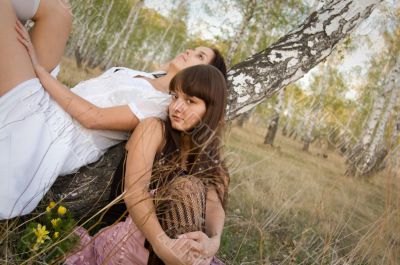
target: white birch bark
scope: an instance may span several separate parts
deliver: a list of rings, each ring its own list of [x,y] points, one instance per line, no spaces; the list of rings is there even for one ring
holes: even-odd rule
[[[389,88],[390,86],[391,94],[388,98],[388,102],[384,113],[382,117],[376,130],[376,133],[372,142],[369,147],[364,159],[364,163],[359,170],[361,174],[365,174],[369,172],[379,166],[379,162],[382,162],[382,158],[380,158],[378,153],[380,153],[381,149],[385,149],[389,148],[384,144],[384,138],[385,130],[387,126],[389,120],[392,115],[393,109],[397,101],[400,89],[399,85],[400,65],[399,63],[396,67],[392,72],[388,82]]]
[[[363,176],[368,175],[380,166],[387,153],[387,147],[384,143],[384,133],[399,95],[400,91],[400,61],[399,59],[391,71],[386,81],[384,89],[385,93],[382,95],[385,96],[384,103],[385,106],[383,111],[380,112],[384,113],[378,118],[380,120],[376,123],[376,127],[374,130],[373,139],[369,142],[364,143],[364,138],[362,139],[360,145],[359,143],[347,161],[349,165],[346,172],[347,175],[356,176]]]
[[[326,4],[319,10],[311,14],[303,23],[283,37],[270,47],[263,51],[254,55],[240,63],[232,67],[228,73],[228,80],[230,88],[227,112],[228,119],[232,119],[242,113],[246,112],[262,102],[265,98],[270,97],[279,90],[302,77],[306,73],[330,55],[333,50],[342,39],[349,35],[350,32],[370,15],[374,8],[382,0],[368,0],[364,1],[348,0],[334,0]]]
[[[387,95],[392,91],[390,91],[388,86],[382,88],[380,93],[377,96],[374,102],[372,107],[372,111],[368,119],[367,125],[365,131],[364,129],[361,143],[362,145],[366,145],[370,144],[374,134],[375,129],[382,114],[385,104],[385,100],[388,96]]]

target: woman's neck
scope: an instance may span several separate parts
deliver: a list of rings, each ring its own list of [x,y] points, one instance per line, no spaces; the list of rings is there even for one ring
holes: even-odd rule
[[[166,75],[155,79],[145,78],[146,80],[150,82],[153,87],[160,91],[167,93],[169,92],[169,85],[172,79],[175,75],[176,73],[169,72],[168,71]]]

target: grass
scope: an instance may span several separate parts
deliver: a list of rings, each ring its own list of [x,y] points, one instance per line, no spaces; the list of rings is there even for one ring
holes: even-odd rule
[[[327,159],[317,155],[323,151],[313,146],[308,152],[301,151],[303,144],[278,134],[274,148],[262,144],[266,129],[253,124],[247,124],[243,129],[233,126],[227,134],[226,141],[227,149],[237,154],[234,165],[240,162],[240,166],[231,176],[229,207],[221,252],[221,256],[230,264],[400,264],[400,238],[397,234],[400,230],[398,182],[399,178],[383,172],[366,180],[344,177],[345,168],[344,159],[333,152],[329,152]]]
[[[312,145],[309,152],[301,151],[302,143],[283,136],[278,133],[274,148],[263,145],[263,138],[267,128],[255,124],[247,123],[242,129],[233,125],[228,129],[225,139],[226,144],[225,153],[230,165],[231,174],[230,193],[225,227],[219,256],[228,264],[384,264],[393,265],[400,264],[400,245],[399,176],[394,176],[384,172],[365,180],[346,177],[344,159],[333,152],[328,152],[328,159],[317,155],[323,151]],[[59,79],[69,87],[101,73],[99,69],[77,69],[74,60],[63,58],[62,69]],[[0,226],[3,236],[11,227]]]

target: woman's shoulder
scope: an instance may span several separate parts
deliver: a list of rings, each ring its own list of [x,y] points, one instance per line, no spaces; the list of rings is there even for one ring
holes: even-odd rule
[[[133,133],[140,137],[143,141],[147,142],[151,142],[157,146],[157,152],[159,152],[163,147],[165,143],[165,137],[164,132],[165,128],[164,123],[160,118],[152,117],[148,118],[146,118],[141,121],[140,122],[135,129]]]
[[[144,127],[142,128],[148,128],[150,127],[155,129],[159,129],[164,127],[163,122],[164,124],[163,120],[157,117],[150,117],[142,120],[139,124],[140,125]]]
[[[160,118],[154,117],[150,117],[142,120],[140,122],[135,129],[135,131],[141,131],[147,135],[158,136],[157,138],[163,138],[164,130],[164,123]]]

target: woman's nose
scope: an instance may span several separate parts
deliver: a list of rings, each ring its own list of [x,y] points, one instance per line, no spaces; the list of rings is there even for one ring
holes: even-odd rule
[[[174,106],[174,110],[178,112],[182,112],[184,108],[184,101],[180,99],[177,99]]]

